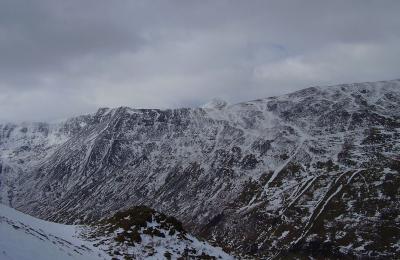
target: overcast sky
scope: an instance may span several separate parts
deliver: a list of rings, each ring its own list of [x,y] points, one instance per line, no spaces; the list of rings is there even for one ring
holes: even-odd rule
[[[94,111],[99,107],[129,106],[139,108],[169,108],[198,106],[215,97],[223,98],[231,103],[282,94],[309,86],[396,79],[400,77],[400,1],[378,0],[309,1],[291,0],[263,1],[250,0],[177,1],[89,0],[0,0],[0,120],[13,121],[53,120]]]

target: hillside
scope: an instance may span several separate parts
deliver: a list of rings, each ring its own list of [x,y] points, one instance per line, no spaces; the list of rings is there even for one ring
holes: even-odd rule
[[[77,226],[65,225],[53,223],[37,219],[0,204],[0,259],[9,260],[17,259],[22,260],[41,259],[46,260],[61,259],[107,259],[105,253],[92,246],[91,244],[76,236],[77,234]]]
[[[201,241],[187,233],[178,221],[145,207],[135,207],[123,212],[116,213],[113,217],[88,225],[66,225],[40,220],[0,204],[0,259],[9,260],[25,260],[38,259],[45,260],[80,259],[84,260],[99,259],[181,259],[188,257],[194,259],[234,259],[219,249],[211,246],[205,242]]]

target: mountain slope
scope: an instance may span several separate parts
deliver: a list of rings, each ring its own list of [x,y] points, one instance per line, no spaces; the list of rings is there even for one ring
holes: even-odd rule
[[[291,94],[230,105],[207,106],[203,108],[166,110],[121,108],[113,109],[101,109],[95,114],[73,119],[58,125],[53,129],[75,129],[63,132],[62,141],[48,149],[45,157],[42,150],[31,149],[28,163],[22,161],[23,169],[13,176],[3,170],[0,178],[10,180],[7,185],[2,184],[1,190],[7,190],[7,198],[14,207],[43,218],[68,223],[86,223],[109,215],[114,211],[134,205],[146,205],[176,217],[190,230],[239,254],[261,257],[269,256],[310,255],[332,257],[372,256],[391,257],[399,254],[399,218],[400,84],[399,80],[392,81],[309,88]],[[3,162],[17,162],[21,156],[14,152],[19,148],[12,139],[3,134],[1,145]],[[27,134],[23,139],[27,144],[33,141]]]
[[[47,259],[51,260],[56,259],[107,259],[107,255],[103,252],[92,246],[91,244],[76,236],[77,234],[76,226],[71,226],[53,223],[37,219],[24,214],[0,204],[0,259],[14,259],[22,260],[39,259]]]
[[[64,225],[40,220],[0,204],[0,258],[5,260],[19,259],[17,260],[46,259],[82,259],[86,260],[95,259],[176,259],[187,256],[197,259],[234,259],[217,248],[215,248],[204,242],[200,241],[186,232],[178,221],[145,207],[137,207],[124,212],[119,212],[109,219],[88,226]]]

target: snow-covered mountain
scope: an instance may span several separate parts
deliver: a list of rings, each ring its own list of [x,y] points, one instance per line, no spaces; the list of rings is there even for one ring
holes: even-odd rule
[[[79,225],[65,225],[41,220],[24,214],[4,205],[0,204],[0,260],[29,260],[36,259],[47,260],[80,259],[84,260],[99,259],[173,259],[188,257],[200,259],[234,259],[221,250],[211,246],[207,243],[187,234],[178,221],[145,207],[135,207],[127,211],[117,213],[111,218],[95,223],[89,226]]]
[[[67,223],[87,223],[134,205],[145,205],[178,218],[189,230],[238,255],[253,257],[285,257],[308,255],[319,257],[350,257],[361,256],[392,257],[400,255],[400,191],[400,80],[380,82],[352,84],[327,87],[313,87],[286,95],[230,105],[222,101],[214,101],[202,108],[165,110],[120,108],[112,109],[101,109],[95,114],[74,118],[58,124],[4,125],[0,127],[0,156],[1,160],[0,187],[2,201],[20,210],[49,220]]]

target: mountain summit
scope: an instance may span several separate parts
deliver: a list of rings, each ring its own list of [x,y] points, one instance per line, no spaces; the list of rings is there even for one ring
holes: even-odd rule
[[[225,100],[217,98],[214,98],[209,102],[200,107],[206,109],[221,109],[227,106],[228,104]]]

